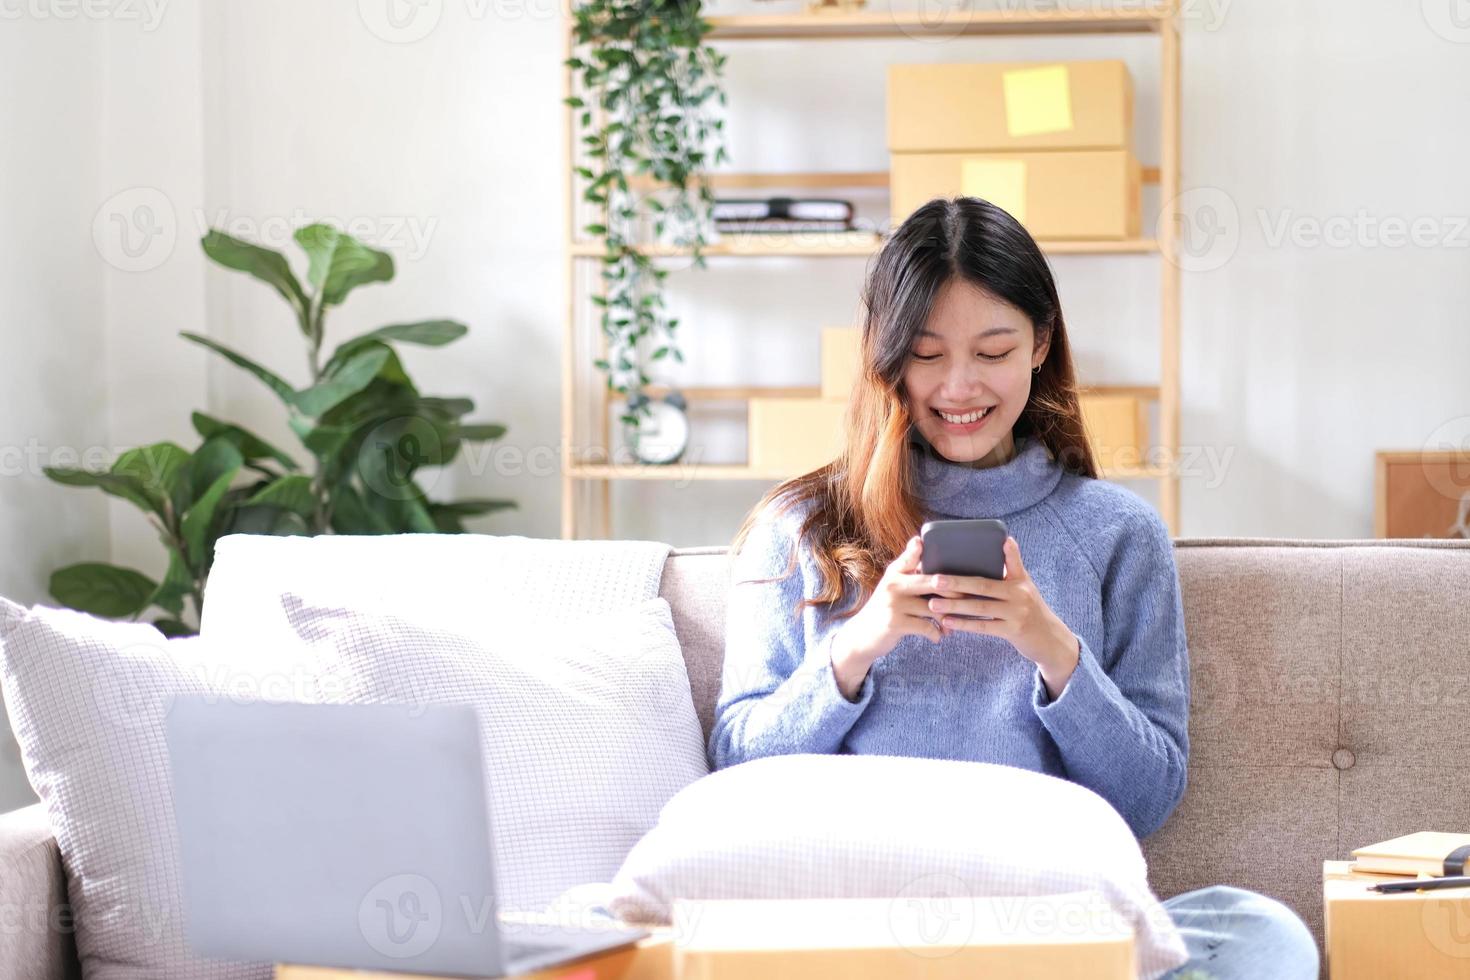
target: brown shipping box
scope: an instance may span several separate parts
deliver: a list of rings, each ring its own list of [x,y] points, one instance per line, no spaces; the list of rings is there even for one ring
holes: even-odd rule
[[[750,467],[772,475],[795,476],[807,473],[831,462],[842,451],[843,417],[847,407],[847,400],[792,397],[756,397],[748,401],[748,459]]]
[[[851,980],[969,980],[986,976],[1011,980],[1132,980],[1136,975],[1133,931],[1119,916],[1096,914],[1107,902],[1095,893],[1071,893],[1049,896],[846,899],[724,900],[675,900],[673,908],[673,972],[676,980],[807,980],[812,977]]]
[[[1138,237],[1140,228],[1141,166],[1129,151],[1121,150],[1098,151],[1052,151],[1029,153],[893,153],[890,160],[891,218],[895,225],[932,198],[963,195],[983,198],[1012,214],[1037,239],[1119,240]]]
[[[1353,871],[1351,861],[1328,860],[1323,862],[1324,914],[1326,965],[1333,980],[1386,980],[1390,978],[1413,978],[1417,980],[1448,980],[1470,976],[1470,932],[1464,925],[1470,921],[1470,889],[1463,888],[1384,894],[1368,890],[1376,882],[1411,879],[1415,876],[1375,874]]]
[[[1128,149],[1131,145],[1133,90],[1126,64],[1118,60],[1041,63],[902,64],[890,66],[888,77],[888,146],[892,152],[989,151],[1052,149]]]

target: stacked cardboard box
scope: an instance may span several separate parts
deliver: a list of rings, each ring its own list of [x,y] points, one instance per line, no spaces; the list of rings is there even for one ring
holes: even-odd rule
[[[796,475],[803,474],[828,463],[842,450],[843,414],[860,370],[860,328],[824,327],[821,338],[821,390],[818,398],[752,398],[749,403],[749,457],[751,466],[769,472]],[[1142,465],[1148,429],[1144,402],[1134,395],[1093,393],[1081,395],[1080,401],[1085,429],[1099,467],[1106,471],[1132,469]]]
[[[1125,63],[1112,60],[1038,64],[1028,63],[914,64],[890,66],[888,81],[888,133],[892,221],[897,224],[930,198],[963,195],[985,198],[1014,215],[1037,240],[1117,240],[1139,236],[1141,168],[1131,151],[1133,90]]]
[[[853,328],[825,327],[821,337],[821,361],[822,381],[820,395],[815,398],[751,398],[748,404],[748,459],[751,467],[767,472],[785,475],[801,475],[829,463],[841,452],[844,433],[844,416],[852,386],[859,370],[859,331]]]

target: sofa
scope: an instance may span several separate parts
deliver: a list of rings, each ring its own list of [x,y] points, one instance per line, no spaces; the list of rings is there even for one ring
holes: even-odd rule
[[[1281,899],[1298,911],[1321,943],[1322,860],[1346,858],[1354,847],[1417,830],[1467,830],[1470,797],[1454,732],[1470,694],[1470,540],[1296,540],[1228,538],[1175,541],[1192,665],[1189,784],[1185,797],[1164,827],[1143,842],[1153,888],[1161,898],[1213,883],[1235,884]],[[66,912],[66,874],[39,805],[0,816],[0,980],[48,980],[79,975]],[[709,734],[723,658],[724,598],[729,579],[726,548],[674,549],[664,564],[659,593],[669,600],[701,726]]]

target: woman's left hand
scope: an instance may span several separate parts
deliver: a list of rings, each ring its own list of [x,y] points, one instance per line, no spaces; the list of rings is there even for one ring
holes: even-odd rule
[[[936,589],[946,595],[928,601],[930,610],[941,615],[940,626],[946,632],[969,632],[999,636],[1009,641],[1021,655],[1037,665],[1053,699],[1059,696],[1080,657],[1079,641],[1070,628],[1051,610],[1022,563],[1018,545],[1012,536],[1004,542],[1005,565],[1004,580],[997,580],[979,576],[940,575]],[[984,615],[994,618],[987,620],[955,618],[959,616]],[[953,597],[956,593],[971,597]]]

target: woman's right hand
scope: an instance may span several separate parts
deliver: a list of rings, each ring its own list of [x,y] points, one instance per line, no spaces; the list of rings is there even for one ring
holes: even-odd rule
[[[946,635],[929,608],[926,595],[943,592],[935,586],[936,576],[920,572],[922,539],[915,535],[904,549],[887,567],[864,606],[837,630],[831,658],[840,689],[849,700],[853,700],[872,664],[893,650],[904,635],[918,635],[937,643]]]

